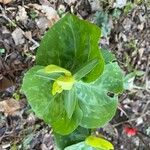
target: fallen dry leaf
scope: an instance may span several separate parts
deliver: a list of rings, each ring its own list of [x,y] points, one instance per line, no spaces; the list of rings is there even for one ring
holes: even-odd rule
[[[0,0],[0,3],[7,4],[13,1],[11,0]]]
[[[14,99],[12,98],[5,100],[0,102],[0,112],[2,112],[6,114],[7,115],[11,115],[15,113],[15,112],[21,108],[20,103]]]
[[[12,86],[13,86],[13,82],[7,78],[5,77],[0,77],[0,91],[3,91]]]
[[[94,0],[89,0],[89,2],[91,6],[92,11],[95,12],[93,11],[98,11],[102,9],[102,7],[100,3],[101,3],[100,0],[96,0],[92,1]]]
[[[36,23],[39,29],[43,32],[45,32],[45,31],[49,26],[49,20],[45,17],[40,17],[40,18],[36,20]]]
[[[22,29],[18,28],[16,28],[12,33],[12,37],[15,43],[15,45],[19,45],[24,44],[25,40],[24,36],[23,35],[24,33]]]
[[[49,25],[48,26],[50,27],[56,22],[59,20],[59,17],[56,10],[51,7],[44,5],[42,5],[42,11],[45,15],[49,21]]]
[[[50,6],[46,5],[30,4],[28,6],[33,8],[38,11],[39,11],[39,15],[40,14],[42,13],[42,17],[38,20],[36,20],[37,24],[37,25],[41,30],[41,28],[45,30],[45,28],[49,28],[48,27],[50,28],[53,24],[59,20],[59,15],[58,15],[56,10]]]
[[[24,23],[24,24],[27,23],[27,19],[28,19],[27,13],[24,7],[20,6],[18,6],[18,12],[16,18],[17,21],[20,21]]]
[[[74,4],[77,0],[63,0],[69,5],[70,5]]]

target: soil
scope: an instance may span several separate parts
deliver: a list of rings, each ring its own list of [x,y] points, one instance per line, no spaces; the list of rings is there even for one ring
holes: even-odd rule
[[[122,14],[118,17],[113,17],[112,13],[113,7],[113,3],[98,3],[98,1],[78,0],[66,0],[62,1],[58,0],[35,0],[27,1],[15,0],[7,4],[0,3],[0,150],[20,150],[50,150],[54,149],[53,142],[53,137],[51,129],[43,121],[38,119],[32,111],[24,95],[20,92],[23,76],[26,71],[33,66],[35,58],[36,50],[43,36],[46,32],[61,16],[60,14],[67,12],[73,13],[82,18],[94,22],[96,11],[107,10],[109,17],[109,23],[111,27],[111,32],[106,37],[102,37],[100,44],[103,48],[106,48],[116,55],[117,60],[125,74],[136,72],[136,76],[129,81],[130,88],[119,97],[119,105],[115,116],[111,122],[103,128],[98,129],[96,133],[100,132],[103,135],[114,144],[116,150],[150,150],[150,5],[145,2],[137,4],[129,11],[125,14],[123,8],[119,9]],[[136,135],[128,135],[125,131],[125,127],[136,129],[137,133]],[[53,8],[48,10],[45,8]]]

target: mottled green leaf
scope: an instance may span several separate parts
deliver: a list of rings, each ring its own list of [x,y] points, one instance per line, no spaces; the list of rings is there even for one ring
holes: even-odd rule
[[[101,49],[102,54],[105,62],[107,64],[112,62],[116,60],[115,55],[111,53],[111,52],[106,49]]]
[[[78,143],[67,147],[63,150],[102,150],[104,149],[96,148],[92,147],[88,145],[84,142],[85,141]]]
[[[95,83],[90,84],[82,82],[82,81],[75,84],[75,85],[77,89],[77,93],[79,100],[79,105],[80,107],[83,112],[83,117],[81,122],[80,125],[86,128],[96,128],[102,126],[112,119],[112,118],[115,114],[118,102],[116,94],[122,92],[123,88],[123,84],[122,73],[117,63],[109,63],[111,64],[107,64],[105,68],[103,73]],[[109,95],[113,94],[113,96]]]
[[[70,133],[74,131],[78,126],[81,121],[82,117],[82,112],[78,105],[78,103],[77,103],[74,111],[71,118],[69,118],[64,107],[64,100],[63,93],[58,95],[57,96],[57,100],[55,100],[51,103],[49,108],[50,110],[50,114],[51,120],[52,120],[50,124],[53,128],[54,131],[62,135],[65,135]]]
[[[39,118],[43,119],[45,122],[52,126],[55,132],[62,134],[68,134],[73,131],[77,128],[82,118],[82,112],[79,107],[77,102],[74,111],[71,118],[69,118],[66,112],[64,105],[64,94],[62,93],[58,95],[53,96],[51,92],[52,88],[52,82],[46,79],[36,76],[35,75],[37,71],[44,68],[45,67],[39,66],[35,66],[27,72],[23,80],[23,84],[22,88],[24,92],[27,97],[28,101],[31,106],[33,110]]]
[[[26,74],[23,80],[23,84],[22,88],[33,110],[38,117],[42,119],[51,126],[55,132],[62,135],[66,135],[71,133],[79,126],[87,128],[94,128],[102,126],[108,122],[114,115],[117,107],[117,94],[121,92],[123,88],[122,73],[117,63],[112,63],[113,60],[110,54],[108,55],[102,55],[98,47],[98,43],[100,34],[100,29],[94,25],[85,21],[79,19],[75,16],[67,14],[50,29],[49,30],[44,37],[38,50],[36,60],[37,65],[29,70]],[[106,65],[104,70],[104,58]],[[78,80],[73,80],[75,76]]]
[[[109,36],[111,29],[111,27],[109,23],[109,16],[107,12],[100,10],[102,11],[98,11],[95,13],[95,17],[94,20],[95,24],[99,26],[100,28],[101,26],[102,32],[102,36],[107,37],[108,34]]]
[[[36,61],[37,65],[48,66],[46,65],[54,64],[64,68],[70,71],[74,74],[77,69],[84,64],[90,60],[96,58],[100,61],[98,61],[98,65],[87,75],[84,81],[90,82],[93,81],[99,77],[99,76],[103,71],[104,65],[104,61],[102,56],[98,47],[98,43],[100,36],[100,30],[97,26],[86,21],[82,20],[75,16],[70,14],[66,14],[63,18],[58,21],[55,25],[51,27],[44,37],[42,41],[38,50],[37,49]]]
[[[144,72],[142,71],[135,70],[135,71],[128,74],[124,77],[124,88],[125,90],[129,90],[129,91],[135,88],[141,88],[143,87],[136,86],[134,83],[135,78],[136,76],[140,76],[144,75]]]
[[[82,127],[78,127],[75,131],[68,135],[60,135],[56,133],[54,133],[54,138],[56,143],[55,143],[57,148],[55,149],[59,150],[57,149],[61,150],[64,150],[65,147],[72,145],[85,140],[87,136],[89,136],[91,133],[90,129],[87,129]]]

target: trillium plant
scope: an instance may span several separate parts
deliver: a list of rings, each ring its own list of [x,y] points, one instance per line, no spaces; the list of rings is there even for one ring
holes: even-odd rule
[[[101,31],[99,27],[86,21],[82,20],[75,16],[70,14],[67,14],[50,28],[42,40],[40,46],[37,51],[36,58],[36,63],[25,75],[23,81],[22,89],[28,100],[28,101],[36,115],[40,118],[44,120],[44,122],[51,126],[53,130],[56,149],[61,150],[106,150],[113,149],[113,145],[102,137],[97,137],[92,134],[93,129],[102,127],[110,121],[115,114],[118,102],[118,96],[123,90],[123,74],[114,57],[111,53],[106,50],[99,49],[98,43],[101,36]]]

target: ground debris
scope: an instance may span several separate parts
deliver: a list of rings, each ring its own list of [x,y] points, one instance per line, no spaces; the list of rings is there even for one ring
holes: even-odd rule
[[[0,0],[0,3],[7,4],[13,1],[14,0]]]
[[[18,6],[19,11],[18,12],[16,18],[17,21],[20,21],[24,23],[25,25],[27,23],[27,19],[28,19],[27,13],[24,7],[20,6]]]
[[[100,12],[103,10],[108,14],[108,20],[103,27],[105,27],[110,24],[112,31],[107,36],[101,38],[101,45],[109,49],[116,54],[117,60],[121,67],[122,67],[126,74],[137,71],[144,73],[140,76],[135,76],[130,81],[127,91],[119,98],[120,106],[113,120],[106,126],[102,130],[107,139],[111,140],[114,145],[116,150],[138,150],[136,149],[146,150],[146,146],[150,139],[144,135],[150,136],[150,102],[150,53],[150,9],[146,5],[148,4],[134,5],[133,8],[128,13],[124,14],[123,10],[126,5],[126,0],[109,1],[89,0],[66,0],[62,1],[52,0],[40,0],[38,2],[34,0],[19,1],[11,0],[3,0],[3,3],[0,7],[1,14],[0,15],[0,50],[2,50],[0,53],[0,120],[0,142],[3,149],[10,149],[16,146],[19,149],[51,150],[54,148],[52,132],[51,129],[35,116],[29,105],[27,105],[26,98],[19,92],[21,87],[22,79],[26,71],[34,65],[36,49],[46,31],[63,16],[66,12],[70,12],[78,16],[82,19],[87,19],[94,23],[94,17],[97,11]],[[124,124],[129,124],[141,132],[140,137],[136,136],[129,137],[124,133],[123,128]],[[112,14],[113,10],[121,12],[117,20],[113,18]],[[15,93],[19,93],[21,101],[16,101],[14,95]],[[7,3],[9,5],[2,5]]]
[[[22,108],[21,107],[21,106],[19,102],[12,98],[6,100],[0,101],[0,112],[6,113],[4,114],[6,115],[12,115],[17,111]]]
[[[23,32],[20,28],[16,28],[12,33],[12,37],[15,43],[15,45],[19,45],[24,44],[25,40],[24,35],[23,37]]]

